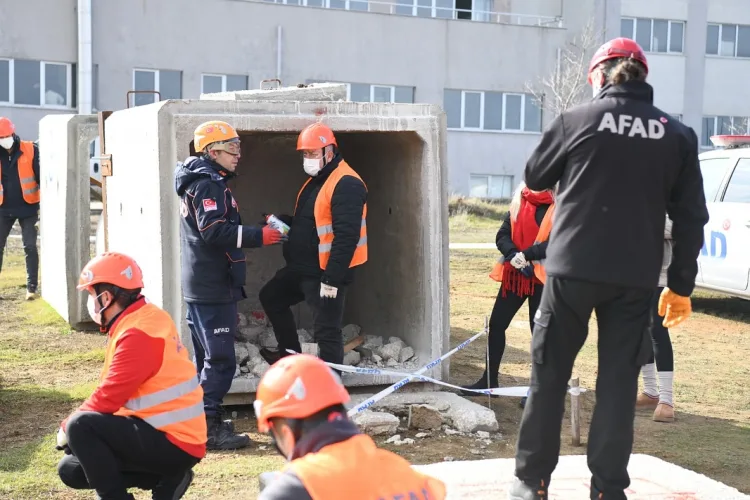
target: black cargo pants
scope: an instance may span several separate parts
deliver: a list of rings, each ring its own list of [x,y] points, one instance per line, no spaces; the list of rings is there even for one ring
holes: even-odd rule
[[[516,476],[532,486],[542,480],[549,484],[550,477],[557,464],[560,450],[560,435],[568,383],[575,360],[588,335],[588,324],[592,311],[596,312],[598,327],[598,375],[596,385],[596,403],[591,422],[587,454],[589,468],[592,473],[592,499],[603,493],[602,499],[626,499],[624,492],[630,483],[627,467],[633,443],[635,406],[639,372],[652,353],[652,344],[648,328],[653,288],[642,289],[592,283],[549,276],[547,280],[535,321],[532,343],[532,360],[531,389],[522,419],[517,445],[516,460]]]

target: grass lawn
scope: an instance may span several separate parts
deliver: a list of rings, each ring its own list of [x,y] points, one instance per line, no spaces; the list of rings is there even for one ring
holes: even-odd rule
[[[0,499],[90,499],[92,492],[75,492],[64,487],[55,474],[55,466],[62,454],[54,449],[54,436],[60,421],[84,399],[94,387],[103,360],[104,337],[95,332],[72,331],[43,300],[24,302],[24,264],[17,241],[10,241],[0,281],[0,415]],[[687,467],[750,493],[750,367],[750,302],[699,293],[694,299],[695,315],[684,325],[672,331],[676,360],[675,400],[678,420],[672,424],[654,424],[649,411],[637,415],[635,452],[651,454]],[[257,435],[249,408],[238,408],[236,427],[261,443],[257,447],[237,452],[210,453],[196,468],[196,479],[185,498],[254,498],[257,494],[257,474],[277,468],[283,463],[264,436]],[[498,286],[487,277],[496,256],[492,251],[451,251],[451,344],[455,345],[483,327],[485,315],[490,312]],[[440,461],[449,456],[461,460],[512,456],[521,412],[516,398],[492,400],[503,437],[485,449],[477,450],[476,438],[446,435],[440,432],[409,446],[384,445],[418,464]],[[502,383],[509,386],[527,384],[529,369],[529,335],[527,311],[524,306],[508,330],[508,345],[502,367]],[[499,219],[464,212],[451,218],[451,241],[493,242]],[[483,371],[484,345],[478,341],[451,358],[451,378],[454,383],[472,382]],[[592,321],[590,337],[577,362],[576,371],[584,387],[593,388],[596,374],[596,326]],[[583,398],[583,442],[596,395],[588,391]],[[585,448],[571,448],[566,416],[562,453],[585,454]],[[139,500],[151,497],[141,492],[134,492]],[[486,397],[475,400],[486,405]]]

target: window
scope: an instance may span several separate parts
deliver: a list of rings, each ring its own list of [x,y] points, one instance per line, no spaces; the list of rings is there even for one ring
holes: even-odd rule
[[[470,174],[470,188],[469,197],[493,199],[510,199],[512,195],[513,180],[513,176],[505,175],[494,175]]]
[[[369,9],[367,0],[263,0],[267,2],[288,5],[293,5],[313,7],[319,7],[337,9],[341,9],[359,11],[368,11]]]
[[[454,19],[454,0],[396,0],[395,14],[432,18]]]
[[[74,64],[17,59],[0,59],[0,102],[11,104],[67,109],[75,107],[75,85]]]
[[[355,102],[372,102],[395,103],[414,103],[414,87],[406,86],[395,86],[371,84],[350,83],[348,86],[348,100]]]
[[[707,27],[706,54],[730,57],[750,58],[750,26],[737,25],[731,24],[709,24]]]
[[[703,180],[704,194],[707,202],[714,202],[724,177],[730,165],[730,160],[727,158],[709,158],[700,161],[700,167]]]
[[[161,100],[182,98],[182,71],[159,70],[135,69],[133,75],[133,84],[132,88],[137,91],[159,91]],[[136,106],[157,102],[157,94],[153,93],[139,93],[133,95],[133,104]]]
[[[484,91],[466,91],[450,89],[444,89],[444,109],[447,115],[447,128],[452,129],[461,129],[512,132],[540,132],[542,119],[541,109],[532,95],[520,93],[508,93]]]
[[[701,139],[701,147],[713,147],[710,138],[713,135],[741,135],[750,134],[750,118],[746,117],[714,116],[704,116],[703,119]]]
[[[683,53],[684,28],[685,25],[683,21],[637,18],[621,18],[621,36],[634,39],[646,52],[669,53]]]
[[[743,203],[750,203],[750,159],[744,158],[740,159],[730,179],[722,201],[724,202]]]
[[[248,77],[243,75],[230,75],[208,74],[202,74],[202,84],[201,93],[206,93],[227,92],[244,90],[248,90]]]

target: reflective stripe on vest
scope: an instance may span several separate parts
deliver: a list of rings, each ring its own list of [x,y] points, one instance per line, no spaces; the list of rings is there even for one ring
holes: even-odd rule
[[[378,448],[369,436],[360,434],[340,442],[328,445],[316,452],[308,454],[294,460],[287,465],[298,477],[313,500],[326,500],[336,498],[342,498],[424,500],[443,500],[446,496],[446,487],[442,481],[413,469],[405,459],[389,451]],[[362,474],[362,471],[378,471],[378,474]]]
[[[326,269],[335,236],[333,228],[331,205],[332,196],[339,181],[346,176],[355,177],[365,184],[361,177],[342,159],[339,164],[329,175],[318,192],[314,206],[314,216],[319,242],[318,248],[320,269]],[[360,237],[348,267],[354,267],[365,263],[368,259],[368,245],[366,220],[367,212],[367,202],[363,207],[362,218],[360,229]],[[304,189],[312,179],[308,179],[303,185],[298,194],[295,206],[295,215],[298,208],[299,199]]]
[[[195,366],[188,356],[188,349],[180,342],[178,330],[168,313],[152,304],[147,303],[131,310],[126,310],[113,326],[109,337],[101,378],[106,376],[120,337],[129,330],[138,330],[150,336],[164,341],[161,366],[158,372],[143,383],[131,396],[124,406],[114,413],[119,416],[131,416],[139,418],[183,443],[192,444],[204,444],[207,440],[207,431],[202,392]]]
[[[159,404],[165,403],[190,393],[200,385],[196,377],[167,388],[157,392],[128,400],[124,406],[127,409],[136,411],[141,410],[155,406]]]
[[[40,187],[36,180],[33,168],[34,154],[34,147],[33,142],[27,141],[20,141],[20,154],[17,159],[17,167],[23,198],[26,203],[32,205],[40,202]],[[2,183],[0,183],[0,205],[2,205],[4,200],[4,193]],[[2,175],[0,170],[0,176]]]

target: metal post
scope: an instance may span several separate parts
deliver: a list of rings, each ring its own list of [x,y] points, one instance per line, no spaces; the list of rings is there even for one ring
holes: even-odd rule
[[[580,437],[580,429],[581,425],[580,420],[580,401],[579,378],[575,377],[570,380],[570,398],[571,402],[570,407],[572,446],[581,446]]]

